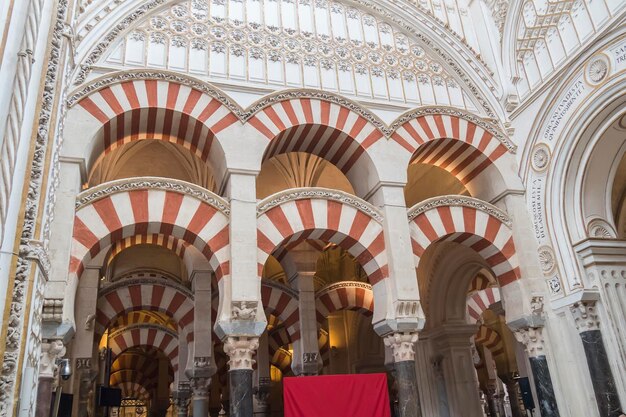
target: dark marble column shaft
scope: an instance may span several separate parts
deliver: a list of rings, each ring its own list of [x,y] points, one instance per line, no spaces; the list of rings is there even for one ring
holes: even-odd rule
[[[600,330],[589,330],[580,333],[583,344],[598,408],[600,412],[600,417],[617,417],[621,414],[620,409],[620,403],[605,347]]]
[[[399,409],[399,417],[421,417],[421,413],[417,385],[415,362],[416,361],[411,360],[407,361],[394,362],[396,384],[398,393]]]
[[[545,355],[535,356],[529,358],[537,396],[539,410],[542,417],[558,417],[560,416],[554,392],[554,390],[546,357]]]
[[[230,410],[229,417],[253,417],[253,396],[252,377],[253,373],[252,369],[239,369],[229,371],[230,399]]]
[[[39,378],[37,397],[36,412],[35,417],[49,417],[51,408],[52,395],[53,391],[53,379],[45,377],[46,378]]]

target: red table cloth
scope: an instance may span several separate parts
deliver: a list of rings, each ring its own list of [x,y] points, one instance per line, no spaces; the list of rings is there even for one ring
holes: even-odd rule
[[[284,387],[284,417],[390,417],[390,409],[386,374],[364,374],[360,375],[338,375],[307,377],[289,377],[283,379]]]

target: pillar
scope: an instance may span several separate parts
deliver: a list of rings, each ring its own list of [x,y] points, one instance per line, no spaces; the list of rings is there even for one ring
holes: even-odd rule
[[[58,384],[57,367],[57,359],[61,358],[65,353],[66,349],[61,341],[56,340],[54,341],[44,341],[41,346],[41,357],[39,375],[39,381],[37,395],[37,400],[35,417],[49,417],[50,413],[52,394]]]
[[[292,368],[295,375],[317,375],[323,364],[319,350],[315,299],[314,276],[315,272],[299,272],[297,276],[297,286],[299,293],[299,298],[298,303],[300,323],[300,339],[293,344],[293,357]]]
[[[471,338],[476,333],[476,326],[463,323],[453,324],[449,323],[437,327],[430,335],[435,343],[435,349],[441,357],[441,369],[447,394],[449,411],[451,416],[482,417],[477,376],[474,364],[475,363],[473,346]]]
[[[259,341],[257,337],[252,337],[240,336],[238,337],[228,336],[224,343],[224,351],[229,356],[229,360],[230,408],[229,417],[252,417],[253,411],[252,367],[255,362],[252,358],[259,345]]]
[[[421,413],[418,394],[415,361],[415,355],[414,346],[418,339],[418,333],[395,333],[385,337],[384,341],[385,345],[391,348],[394,362],[395,377],[398,395],[398,405],[399,417],[420,417]]]
[[[196,377],[191,378],[192,395],[193,407],[193,417],[207,417],[209,410],[209,390],[211,379],[209,378],[196,376]]]
[[[190,400],[191,394],[188,388],[183,387],[179,384],[178,390],[173,392],[173,396],[174,404],[176,408],[177,417],[188,417],[188,409],[190,404]]]
[[[254,402],[253,409],[255,417],[269,417],[270,409],[271,382],[270,375],[270,360],[268,346],[268,333],[267,331],[263,333],[259,339],[259,346],[257,352],[257,366],[255,372]]]
[[[600,412],[600,417],[617,417],[622,414],[620,410],[621,407],[616,387],[605,346],[599,326],[600,324],[596,310],[596,301],[579,301],[570,306],[571,311],[582,341],[587,361],[598,408]]]
[[[529,327],[516,330],[514,334],[517,340],[524,345],[526,352],[528,356],[535,387],[541,417],[560,417],[547,360],[544,351],[545,342],[543,336],[543,327]]]

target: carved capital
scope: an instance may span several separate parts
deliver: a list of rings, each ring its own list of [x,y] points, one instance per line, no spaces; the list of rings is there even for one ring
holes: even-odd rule
[[[258,337],[228,337],[224,344],[224,350],[230,359],[228,363],[231,370],[237,370],[252,369],[252,367],[255,362],[252,358],[259,345]]]
[[[172,395],[173,400],[174,404],[179,411],[187,411],[190,404],[191,398],[191,392],[187,389],[179,389],[178,391],[174,391]]]
[[[40,372],[39,374],[40,378],[47,378],[54,379],[58,368],[57,361],[65,355],[66,349],[62,342],[58,340],[51,341],[42,343],[41,350]]]
[[[580,333],[587,332],[585,331],[599,330],[599,320],[596,308],[596,301],[580,301],[570,305],[570,310],[574,319],[577,328]]]
[[[232,301],[232,310],[231,315],[233,320],[253,321],[256,317],[257,313],[258,302],[254,301]]]
[[[529,357],[537,357],[545,355],[544,350],[545,344],[543,336],[543,327],[530,327],[528,328],[519,329],[513,333],[517,341],[523,344],[527,353]]]
[[[394,333],[384,338],[385,345],[391,348],[394,358],[394,362],[411,361],[415,360],[415,355],[414,346],[418,339],[418,333]]]
[[[208,401],[209,395],[209,391],[211,380],[211,378],[207,377],[194,377],[190,380],[193,393],[193,400],[202,399],[207,399]]]

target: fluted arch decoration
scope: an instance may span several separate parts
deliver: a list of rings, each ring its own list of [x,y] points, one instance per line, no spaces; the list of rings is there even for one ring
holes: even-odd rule
[[[371,285],[361,282],[346,281],[338,283],[332,284],[318,291],[316,295],[316,315],[318,324],[322,324],[329,315],[337,311],[344,310],[350,310],[362,312],[366,316],[371,317],[374,310],[374,296]]]
[[[272,314],[280,319],[281,322],[289,334],[291,341],[299,339],[300,333],[298,299],[297,292],[277,283],[264,281],[261,287],[261,295],[262,301],[266,314]]]
[[[262,276],[263,268],[267,259],[274,251],[276,247],[287,244],[291,241],[306,238],[334,243],[346,250],[360,263],[368,276],[371,284],[375,285],[388,277],[388,268],[382,224],[382,216],[376,208],[363,200],[348,194],[332,190],[317,188],[308,188],[278,193],[258,203],[257,235],[258,239],[258,276]]]
[[[520,269],[512,234],[511,221],[507,214],[496,207],[477,199],[460,196],[443,196],[429,199],[418,204],[409,210],[408,215],[410,226],[410,231],[416,268],[419,264],[419,260],[430,245],[436,242],[445,241],[455,242],[466,246],[474,250],[483,257],[492,269],[500,286],[503,287],[520,278]]]
[[[108,342],[114,359],[128,349],[135,347],[152,347],[161,350],[169,359],[174,372],[177,372],[179,365],[179,348],[178,335],[173,331],[162,326],[151,324],[139,324],[126,327],[112,333],[109,337]]]
[[[107,183],[82,193],[77,197],[77,208],[75,217],[69,273],[80,277],[86,265],[102,251],[109,246],[132,236],[146,234],[162,234],[179,239],[194,247],[206,257],[218,280],[229,274],[229,225],[228,220],[229,208],[227,202],[207,190],[182,181],[148,178],[140,178]]]
[[[176,321],[179,328],[179,332],[192,333],[194,314],[193,294],[184,287],[164,279],[134,279],[130,278],[102,289],[97,302],[96,315],[96,332],[101,335],[111,322],[118,317],[132,311],[145,310],[162,312]]]

